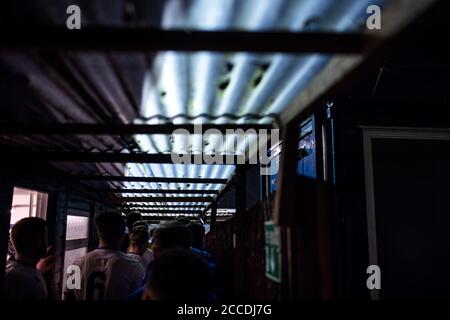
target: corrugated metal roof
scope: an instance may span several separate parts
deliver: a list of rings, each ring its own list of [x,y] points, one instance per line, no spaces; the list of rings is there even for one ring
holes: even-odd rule
[[[252,54],[243,53],[227,54],[207,52],[184,53],[180,52],[160,52],[155,54],[135,53],[73,52],[47,53],[1,52],[0,57],[0,77],[1,122],[119,123],[173,124],[194,123],[272,123],[276,117],[320,71],[328,63],[330,55]],[[82,8],[83,26],[103,26],[127,28],[136,26],[166,29],[261,31],[265,30],[355,32],[365,22],[367,5],[383,4],[389,1],[359,0],[275,0],[119,1],[45,1],[33,2],[11,1],[7,4],[9,15],[3,16],[6,23],[18,26],[26,22],[41,25],[65,26],[65,10],[68,5],[77,4]],[[233,136],[227,138],[222,149],[217,147],[217,137],[195,137],[189,145],[182,137],[165,135],[137,135],[133,137],[95,136],[28,136],[0,137],[2,144],[42,149],[132,152],[137,150],[152,153],[176,153],[202,152],[211,154],[222,153],[235,141]],[[231,165],[107,164],[54,163],[58,168],[74,174],[103,174],[134,176],[230,178],[235,168]],[[133,188],[204,190],[219,189],[222,185],[109,182],[110,186]],[[242,144],[237,151],[240,155],[246,151],[247,145]]]

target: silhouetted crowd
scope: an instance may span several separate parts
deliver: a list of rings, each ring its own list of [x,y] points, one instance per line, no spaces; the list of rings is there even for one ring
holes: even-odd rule
[[[65,272],[67,277],[64,287],[64,300],[159,300],[202,301],[213,301],[218,299],[218,289],[215,283],[216,266],[210,255],[204,248],[205,229],[203,225],[182,217],[170,221],[150,230],[138,211],[129,213],[126,220],[118,212],[106,212],[97,216],[95,220],[96,230],[99,242],[98,247],[75,261]],[[54,262],[52,248],[48,246],[46,222],[39,218],[24,218],[13,226],[10,237],[14,252],[7,262],[5,281],[5,298],[13,300],[48,300],[48,287],[42,275],[52,270]]]

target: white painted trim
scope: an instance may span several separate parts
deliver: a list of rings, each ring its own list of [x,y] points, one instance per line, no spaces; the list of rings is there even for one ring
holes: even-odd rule
[[[450,129],[442,129],[422,128],[400,127],[374,127],[360,126],[363,130],[363,134],[367,135],[370,138],[403,139],[433,140],[450,140]]]
[[[363,141],[364,159],[365,181],[366,201],[368,236],[369,258],[370,265],[378,265],[376,226],[376,217],[374,187],[373,173],[372,140],[377,138],[386,139],[404,139],[427,140],[450,140],[450,129],[415,128],[405,127],[376,127],[360,126],[363,130]],[[379,290],[371,290],[371,300],[379,300]]]
[[[363,138],[364,160],[365,180],[366,202],[367,225],[368,235],[369,264],[370,265],[378,265],[376,229],[375,201],[374,194],[373,172],[372,151],[372,138],[369,133],[363,130]],[[371,300],[379,300],[379,295],[378,290],[371,290]]]

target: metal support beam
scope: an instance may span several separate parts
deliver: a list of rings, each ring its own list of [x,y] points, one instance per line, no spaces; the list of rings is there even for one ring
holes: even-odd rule
[[[122,197],[119,201],[123,203],[149,202],[210,202],[214,201],[214,197]]]
[[[104,193],[130,193],[153,194],[210,194],[214,195],[218,194],[218,190],[200,190],[202,189],[194,190],[172,190],[164,189],[158,190],[152,189],[154,190],[144,189],[134,189],[118,188],[112,189],[92,189],[93,192]]]
[[[246,197],[246,170],[245,166],[237,166],[235,173],[235,199],[236,211],[235,215],[236,223],[235,233],[236,247],[236,254],[241,255],[245,254],[245,250],[246,242],[245,236],[246,232],[248,232],[245,228]],[[236,290],[237,294],[242,294],[245,289],[245,276],[241,273],[236,273]],[[236,268],[244,270],[245,268],[245,261],[241,260],[236,262]]]
[[[408,0],[396,0],[383,11],[383,26],[381,30],[372,32],[381,36],[371,43],[364,55],[359,56],[335,56],[322,71],[311,81],[305,89],[300,91],[297,97],[293,99],[289,106],[283,110],[280,116],[280,121],[284,125],[297,120],[302,114],[311,113],[318,108],[322,107],[339,92],[346,88],[350,88],[358,78],[360,76],[372,66],[380,63],[386,52],[395,48],[398,43],[401,43],[401,38],[410,35],[410,30],[417,26],[428,12],[435,10],[439,10],[438,5],[447,2],[440,0],[417,0],[412,2]],[[441,12],[446,12],[442,8]]]
[[[164,124],[147,125],[141,124],[50,124],[31,124],[8,123],[0,125],[0,135],[127,135],[144,134],[148,135],[155,134],[161,134],[172,135],[175,130],[183,130],[192,134],[197,133],[201,125],[187,124],[181,124],[177,125],[172,123]],[[227,134],[227,131],[234,131],[240,129],[246,131],[252,129],[258,131],[264,129],[269,130],[273,127],[271,125],[257,124],[202,124],[200,133],[204,133],[206,130],[213,129],[220,131],[223,134]]]
[[[227,179],[211,178],[187,178],[165,177],[138,177],[116,176],[94,175],[74,175],[73,177],[79,180],[86,181],[101,181],[124,182],[129,182],[166,183],[188,183],[211,184],[225,184],[229,181]]]
[[[198,210],[140,210],[139,212],[143,214],[171,214],[186,215],[190,215],[197,216],[197,215],[202,212]]]
[[[150,223],[152,221],[158,222],[174,220],[177,217],[173,216],[144,216],[143,215],[142,220],[147,221],[147,223]],[[197,216],[186,216],[186,218],[193,221],[197,220]]]
[[[11,30],[2,27],[0,33],[1,42],[0,49],[21,50],[39,49],[50,50],[80,50],[135,51],[206,51],[229,52],[258,52],[315,53],[333,53],[338,54],[361,53],[372,40],[370,36],[353,33],[338,33],[304,32],[300,33],[288,32],[254,32],[232,31],[189,31],[134,28],[90,28],[73,31],[62,28],[32,28]]]
[[[217,201],[214,201],[212,204],[211,210],[210,223],[210,230],[214,230],[217,218]]]
[[[297,124],[291,124],[287,126],[283,139],[282,150],[280,158],[280,164],[277,185],[278,183],[278,190],[275,196],[272,218],[275,223],[279,225],[291,226],[295,224],[295,203],[299,200],[291,195],[295,194],[296,180],[297,182],[296,168],[298,160],[298,150],[299,128]]]
[[[141,218],[145,221],[149,222],[153,221],[157,222],[162,221],[168,221],[172,220],[176,218],[176,216],[144,216]],[[224,221],[230,218],[231,217],[226,216],[222,217],[223,216],[220,216],[216,218],[218,222],[223,221]],[[190,220],[194,221],[198,220],[198,216],[190,216],[182,215],[185,217]]]
[[[236,199],[236,215],[241,215],[245,213],[246,209],[246,170],[245,166],[239,165],[237,167],[236,165],[235,183],[235,187],[236,193],[235,191]]]
[[[234,174],[227,182],[225,187],[221,189],[216,197],[214,202],[209,204],[205,209],[203,213],[206,214],[206,212],[210,210],[212,207],[213,203],[215,203],[217,204],[223,196],[225,194],[230,190],[230,188],[234,186],[235,185],[235,181],[236,179]]]
[[[163,221],[168,221],[172,220],[176,218],[176,216],[143,216],[142,219],[148,222],[148,223],[152,221],[158,222]],[[230,218],[231,217],[225,216],[220,216],[216,218],[220,223],[220,221],[224,221]],[[190,216],[182,215],[185,217],[190,220],[194,221],[198,220],[198,216]]]
[[[159,154],[137,153],[102,152],[78,152],[50,151],[8,150],[9,155],[7,159],[0,158],[0,162],[13,160],[16,162],[27,162],[29,158],[35,161],[54,162],[76,162],[99,163],[162,163],[173,164],[174,162],[171,154]],[[203,164],[219,165],[226,164],[227,160],[232,163],[237,163],[238,157],[236,156],[230,156],[220,155],[215,158],[220,162],[218,164],[214,163],[207,163],[201,158]],[[197,164],[193,155],[190,154],[188,164]]]
[[[190,208],[195,209],[202,209],[206,207],[205,205],[195,205],[188,204],[184,205],[164,205],[166,206],[160,205],[135,205],[119,206],[116,208],[126,211],[139,211],[153,209],[174,209],[178,208],[183,209],[187,208],[186,209]]]

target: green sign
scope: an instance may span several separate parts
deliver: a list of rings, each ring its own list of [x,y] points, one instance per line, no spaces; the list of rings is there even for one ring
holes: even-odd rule
[[[265,262],[265,272],[267,277],[272,280],[277,282],[281,282],[281,247],[280,228],[271,221],[267,221],[269,222],[265,222],[265,253],[266,257]]]

